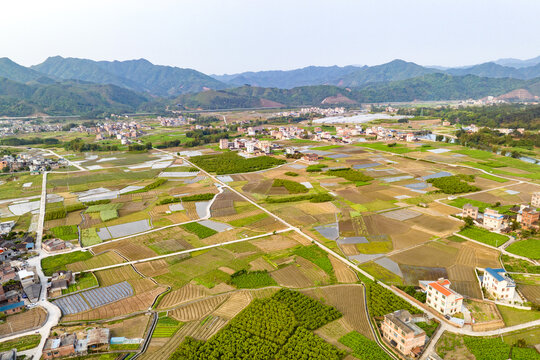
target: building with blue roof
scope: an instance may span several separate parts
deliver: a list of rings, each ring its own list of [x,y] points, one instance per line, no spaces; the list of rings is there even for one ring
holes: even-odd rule
[[[0,312],[5,314],[6,315],[17,313],[23,310],[25,306],[24,300],[19,302],[9,303],[5,305],[0,307]]]
[[[516,293],[515,291],[516,285],[513,279],[510,278],[505,269],[501,268],[485,268],[483,277],[482,278],[482,287],[492,296],[497,300],[502,300],[511,302],[515,302]]]

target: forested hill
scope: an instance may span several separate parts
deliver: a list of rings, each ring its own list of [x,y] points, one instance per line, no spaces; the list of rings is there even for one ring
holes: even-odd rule
[[[489,95],[497,96],[519,88],[526,88],[534,94],[540,94],[540,80],[533,80],[529,81],[505,78],[487,78],[470,75],[464,76],[454,76],[437,73],[433,73],[410,79],[381,83],[372,83],[358,89],[351,89],[326,85],[298,87],[291,89],[266,88],[246,86],[220,91],[208,91],[195,94],[184,94],[174,100],[174,105],[188,109],[220,109],[262,107],[267,103],[274,106],[278,105],[291,106],[332,104],[352,104],[380,102],[393,102],[423,100],[454,100],[472,98],[481,98]]]
[[[152,104],[146,96],[114,85],[103,85],[71,81],[48,84],[21,84],[5,78],[0,78],[0,116],[28,116],[37,113],[45,113],[51,115],[81,115],[89,117],[100,116],[104,114],[130,112],[140,109],[144,109]]]
[[[207,89],[222,89],[228,86],[209,76],[195,70],[168,66],[155,65],[144,59],[125,61],[97,61],[74,58],[65,58],[56,56],[48,58],[45,62],[31,67],[31,69],[52,77],[60,79],[73,79],[102,84],[112,84],[135,91],[144,92],[159,96],[176,96],[183,93],[201,91]]]

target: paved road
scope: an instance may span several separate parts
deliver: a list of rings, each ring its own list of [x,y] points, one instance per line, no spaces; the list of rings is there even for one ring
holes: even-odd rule
[[[24,354],[33,355],[35,359],[39,359],[46,340],[49,335],[51,328],[57,325],[61,316],[61,312],[59,308],[47,300],[47,290],[46,288],[48,280],[41,268],[41,260],[44,256],[42,248],[42,244],[44,221],[46,205],[46,200],[47,172],[43,173],[42,191],[40,203],[40,209],[38,221],[35,248],[38,251],[39,255],[28,260],[28,262],[31,266],[35,266],[42,285],[42,289],[38,303],[43,308],[47,311],[48,315],[46,322],[40,329],[30,331],[7,337],[1,338],[2,341],[37,333],[41,334],[41,342],[36,348],[26,351]]]
[[[80,170],[85,171],[88,170],[78,164],[75,163],[71,161],[56,153],[49,149],[46,150],[53,155],[68,162],[68,164],[79,169]]]

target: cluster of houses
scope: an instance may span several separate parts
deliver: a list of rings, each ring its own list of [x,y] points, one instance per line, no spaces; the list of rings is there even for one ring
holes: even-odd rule
[[[158,116],[157,120],[159,121],[161,126],[166,127],[177,127],[188,124],[189,122],[186,118],[182,116],[174,117],[164,117]]]
[[[5,264],[0,270],[0,274],[2,278],[0,286],[0,313],[9,315],[23,311],[28,303],[36,303],[39,299],[41,288],[40,280],[35,268],[26,265],[25,263],[17,262],[18,264],[11,265]],[[27,298],[27,302],[23,301]]]
[[[31,174],[37,174],[67,166],[68,164],[67,160],[48,157],[44,157],[41,152],[33,151],[26,152],[15,155],[5,155],[0,160],[0,171],[9,171],[13,172],[24,171],[30,171]]]
[[[75,283],[75,277],[71,271],[62,270],[52,274],[51,278],[47,286],[48,296],[49,298],[53,298],[61,296],[63,290],[68,290],[69,286]]]
[[[53,124],[51,123],[33,124],[29,121],[19,120],[15,120],[11,119],[9,120],[4,120],[0,121],[0,136],[5,137],[14,136],[18,134],[31,133],[49,132],[62,131],[62,124],[60,123]]]
[[[425,321],[423,316],[412,316],[407,310],[399,310],[385,315],[380,328],[383,339],[401,354],[407,358],[416,358],[421,354],[428,339],[425,332],[415,322]],[[448,319],[453,317],[462,312],[464,297],[450,287],[451,283],[448,279],[441,278],[434,281],[419,281],[419,286],[426,294],[426,305]],[[522,301],[516,291],[515,283],[508,275],[504,269],[485,268],[480,278],[480,283],[488,295],[495,300],[511,304]]]
[[[271,153],[272,149],[278,146],[275,143],[274,145],[269,141],[265,140],[251,139],[236,138],[232,141],[229,141],[229,139],[220,139],[219,144],[220,149],[224,149],[237,150],[247,155],[254,156],[263,155]]]
[[[71,132],[78,132],[90,134],[96,134],[96,141],[114,138],[122,141],[122,144],[130,144],[135,139],[143,135],[145,131],[150,129],[150,127],[141,124],[135,121],[126,122],[116,121],[117,122],[99,123],[94,126],[88,127],[81,124],[70,129]]]
[[[305,107],[307,108],[302,108],[298,110],[289,111],[283,112],[279,112],[272,115],[277,116],[282,116],[286,117],[290,116],[292,117],[296,117],[309,114],[317,114],[325,116],[333,116],[342,115],[346,113],[345,108],[341,107],[330,108],[310,107]]]
[[[473,219],[476,224],[494,232],[507,232],[510,228],[511,220],[515,220],[524,230],[539,229],[540,212],[535,209],[540,208],[540,192],[535,192],[532,195],[530,206],[529,204],[525,204],[509,209],[516,214],[514,215],[501,214],[496,210],[488,208],[485,209],[484,213],[479,212],[479,208],[468,203],[463,206],[461,217],[465,218],[468,217]]]
[[[139,338],[128,339],[124,337],[112,337],[109,328],[88,328],[79,332],[71,333],[64,333],[58,336],[49,337],[46,341],[42,354],[42,359],[49,359],[65,357],[82,356],[86,355],[91,352],[101,352],[110,350],[110,345],[142,344],[143,339]]]

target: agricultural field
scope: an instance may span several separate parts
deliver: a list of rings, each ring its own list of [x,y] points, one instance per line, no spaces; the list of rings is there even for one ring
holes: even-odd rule
[[[47,314],[42,308],[37,307],[21,313],[8,316],[4,322],[0,326],[0,335],[4,336],[40,327],[46,320]]]

